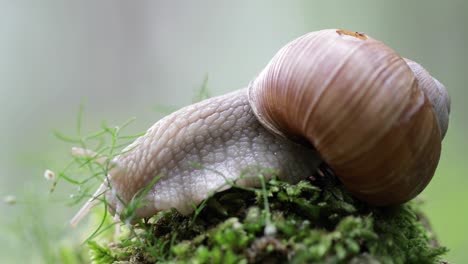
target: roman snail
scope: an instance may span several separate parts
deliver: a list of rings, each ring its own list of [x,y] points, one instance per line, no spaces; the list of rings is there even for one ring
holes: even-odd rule
[[[75,225],[96,202],[96,196],[104,195],[112,212],[118,216],[135,194],[159,177],[144,198],[144,206],[136,210],[136,217],[148,217],[164,209],[174,208],[186,215],[211,193],[229,188],[229,181],[244,186],[258,186],[260,182],[256,176],[262,168],[270,168],[277,172],[279,179],[293,183],[312,175],[323,160],[340,179],[348,191],[356,197],[373,205],[382,206],[402,203],[411,199],[421,192],[433,177],[439,159],[442,139],[447,129],[450,103],[446,88],[418,64],[403,58],[387,46],[363,33],[331,29],[309,33],[294,40],[279,50],[266,67],[246,88],[185,107],[161,119],[111,161],[112,166],[107,179],[71,222]],[[90,151],[76,148],[73,155],[93,155]],[[264,177],[272,177],[267,172]]]

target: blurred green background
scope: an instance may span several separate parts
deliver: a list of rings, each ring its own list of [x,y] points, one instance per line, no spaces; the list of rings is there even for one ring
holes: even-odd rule
[[[468,145],[465,139],[468,125],[467,110],[468,57],[466,52],[468,36],[468,1],[403,1],[192,1],[16,1],[0,0],[0,7],[0,141],[0,197],[15,195],[16,205],[0,204],[0,263],[49,263],[55,260],[61,245],[75,245],[83,240],[83,235],[68,226],[68,221],[77,209],[64,206],[71,187],[60,183],[55,193],[49,195],[50,183],[43,178],[45,168],[61,169],[69,158],[69,145],[62,143],[52,135],[53,128],[72,134],[80,101],[85,101],[85,128],[99,128],[100,120],[107,119],[109,124],[118,124],[134,116],[138,118],[128,131],[142,132],[163,115],[154,110],[160,104],[178,106],[190,104],[205,76],[209,76],[208,87],[212,95],[219,95],[245,86],[266,64],[275,52],[287,42],[307,32],[328,28],[341,28],[364,32],[384,42],[401,54],[422,64],[447,87],[452,98],[452,110],[449,130],[443,145],[442,157],[435,177],[428,188],[421,195],[426,202],[424,207],[442,244],[451,249],[446,258],[452,263],[461,263],[468,259],[468,212],[466,192],[468,185]]]

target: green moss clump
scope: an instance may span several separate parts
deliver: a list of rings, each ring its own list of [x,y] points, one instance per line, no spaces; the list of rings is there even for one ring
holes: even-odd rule
[[[327,177],[317,177],[317,179],[304,180],[294,185],[275,180],[271,180],[260,189],[247,189],[234,186],[230,189],[216,194],[203,202],[191,216],[183,216],[173,210],[160,212],[152,218],[141,222],[129,230],[129,235],[116,243],[109,245],[99,245],[94,242],[90,243],[92,259],[97,263],[286,263],[438,263],[440,256],[446,252],[446,248],[438,246],[419,208],[418,202],[410,202],[403,205],[390,208],[378,208],[370,207],[352,198],[335,179]]]

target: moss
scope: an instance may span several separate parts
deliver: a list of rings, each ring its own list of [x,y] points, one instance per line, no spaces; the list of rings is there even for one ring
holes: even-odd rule
[[[425,220],[419,208],[419,203],[415,201],[391,208],[374,208],[353,199],[334,178],[329,175],[302,181],[294,185],[274,180],[269,181],[263,188],[249,189],[234,187],[210,197],[192,215],[183,216],[175,211],[162,211],[152,218],[142,221],[130,229],[127,236],[112,244],[102,245],[93,242],[89,243],[91,258],[97,263],[283,263],[437,263],[439,259],[447,250],[437,245],[429,228],[424,226]]]

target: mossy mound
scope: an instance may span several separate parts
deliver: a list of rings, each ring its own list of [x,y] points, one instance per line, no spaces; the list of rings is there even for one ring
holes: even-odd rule
[[[131,227],[127,236],[120,241],[107,245],[89,242],[91,257],[95,263],[439,263],[440,256],[446,252],[446,248],[438,246],[416,201],[390,208],[378,208],[370,207],[352,198],[333,177],[318,177],[306,180],[294,185],[274,180],[265,183],[263,188],[249,189],[234,186],[209,198],[190,216],[183,216],[174,211],[164,211]]]

